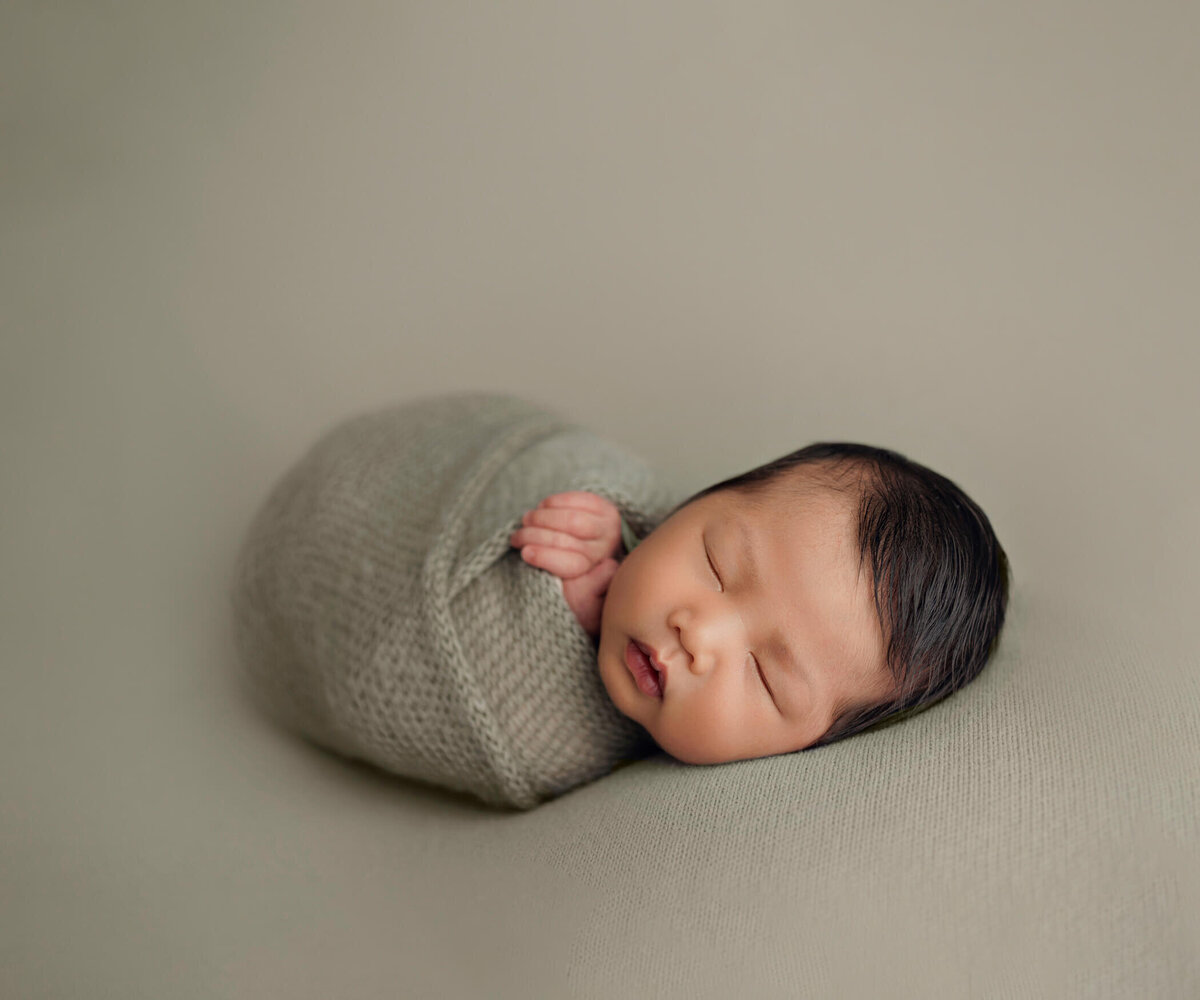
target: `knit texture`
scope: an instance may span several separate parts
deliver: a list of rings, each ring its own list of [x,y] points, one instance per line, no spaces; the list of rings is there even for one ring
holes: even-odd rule
[[[646,537],[680,498],[642,459],[555,414],[511,395],[471,392],[418,399],[346,420],[325,434],[284,474],[250,524],[236,563],[231,595],[238,652],[257,698],[276,720],[322,746],[401,775],[473,794],[487,803],[526,809],[656,750],[646,731],[616,710],[597,671],[596,646],[566,604],[557,578],[524,562],[507,541],[525,513],[550,493],[587,489],[611,500],[638,537]]]

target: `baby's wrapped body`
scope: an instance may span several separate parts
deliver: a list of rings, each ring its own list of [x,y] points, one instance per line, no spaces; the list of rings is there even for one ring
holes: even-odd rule
[[[330,749],[405,776],[474,794],[488,803],[526,808],[610,772],[619,762],[654,752],[647,732],[615,709],[597,672],[595,646],[567,605],[557,578],[524,562],[508,540],[526,512],[551,493],[585,489],[610,499],[639,538],[649,533],[680,499],[643,460],[581,427],[511,395],[476,392],[423,398],[344,421],[320,438],[279,481],[255,516],[238,557],[232,592],[238,651],[257,698],[278,721]]]

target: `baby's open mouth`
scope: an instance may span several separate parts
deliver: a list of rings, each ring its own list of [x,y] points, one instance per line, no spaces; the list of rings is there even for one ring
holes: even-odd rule
[[[635,640],[630,640],[625,651],[625,662],[640,691],[650,697],[662,698],[664,689],[662,676],[654,666],[649,651]]]

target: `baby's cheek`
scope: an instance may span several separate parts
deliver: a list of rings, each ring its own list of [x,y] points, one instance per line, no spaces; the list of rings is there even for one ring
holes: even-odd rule
[[[697,699],[693,701],[678,702],[668,710],[665,705],[655,737],[668,753],[687,763],[700,764],[722,763],[738,758],[745,741],[741,735],[742,723],[731,703],[718,700]]]

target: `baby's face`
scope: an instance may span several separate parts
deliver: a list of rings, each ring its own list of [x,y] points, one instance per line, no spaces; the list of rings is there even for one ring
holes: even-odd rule
[[[712,493],[674,513],[623,560],[609,586],[601,622],[598,670],[615,707],[645,728],[661,749],[685,763],[710,764],[791,752],[813,744],[827,731],[840,704],[883,699],[892,689],[869,571],[859,568],[855,500],[820,488],[804,500],[768,500],[761,509],[748,499],[729,492]],[[650,650],[665,670],[662,697],[640,690],[630,661],[633,641]]]

